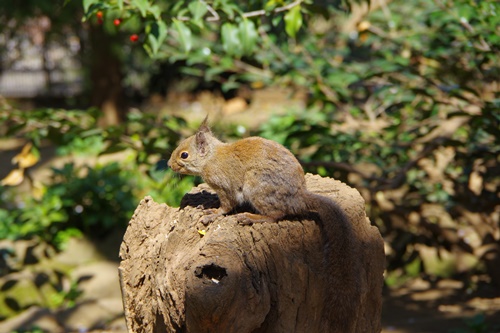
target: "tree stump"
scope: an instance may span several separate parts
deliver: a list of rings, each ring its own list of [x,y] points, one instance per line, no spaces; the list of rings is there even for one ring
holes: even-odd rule
[[[202,208],[218,207],[218,198],[205,183],[195,188],[183,198],[180,209],[156,203],[149,196],[142,200],[129,223],[120,251],[121,264],[119,269],[126,320],[129,332],[236,332],[241,333],[274,332],[341,332],[337,327],[331,327],[331,317],[335,315],[335,305],[328,309],[330,295],[338,291],[352,290],[352,301],[358,312],[352,316],[354,332],[380,332],[383,274],[385,262],[383,241],[377,228],[370,225],[365,213],[364,201],[357,191],[338,181],[306,174],[307,186],[310,191],[330,197],[342,207],[354,227],[350,265],[335,266],[334,262],[325,262],[324,239],[320,224],[308,218],[250,225],[239,225],[234,215],[223,216],[206,226],[200,222],[203,213]],[[347,275],[357,274],[356,287],[339,280],[329,286],[327,274],[333,267]],[[325,227],[337,221],[325,221]]]

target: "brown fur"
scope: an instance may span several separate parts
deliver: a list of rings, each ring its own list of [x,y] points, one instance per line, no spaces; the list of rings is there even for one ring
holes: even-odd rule
[[[309,192],[306,187],[303,169],[292,153],[283,146],[273,141],[258,137],[251,137],[231,143],[223,143],[212,134],[205,121],[198,130],[196,134],[182,141],[172,154],[167,164],[178,173],[201,176],[207,184],[215,190],[220,200],[220,207],[205,217],[207,222],[232,211],[238,206],[246,203],[251,205],[258,213],[242,213],[238,215],[238,221],[243,224],[250,224],[260,222],[276,222],[287,216],[305,215],[311,212],[317,213],[321,220],[321,226],[325,236],[326,260],[333,262],[324,267],[332,267],[332,271],[326,272],[330,286],[347,286],[332,291],[330,295],[324,295],[327,299],[326,313],[321,314],[329,321],[328,327],[323,328],[325,332],[355,332],[361,291],[357,289],[360,279],[352,270],[346,269],[349,265],[349,259],[355,251],[352,245],[353,230],[350,222],[337,204],[328,198]]]

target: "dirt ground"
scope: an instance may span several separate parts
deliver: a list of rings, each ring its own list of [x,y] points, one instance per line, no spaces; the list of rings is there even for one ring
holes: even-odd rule
[[[464,284],[460,281],[445,279],[433,284],[418,278],[411,281],[404,286],[390,290],[385,290],[382,320],[384,333],[420,333],[443,332],[447,333],[456,332],[484,332],[495,333],[500,332],[500,289],[482,281],[478,283],[476,290],[464,290]]]

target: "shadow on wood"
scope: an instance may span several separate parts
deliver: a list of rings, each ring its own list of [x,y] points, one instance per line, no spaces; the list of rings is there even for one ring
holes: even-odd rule
[[[336,309],[345,305],[332,303],[337,293],[348,294],[350,308],[356,309],[347,320],[352,320],[353,332],[380,332],[381,307],[384,263],[383,241],[377,228],[370,225],[365,213],[364,201],[357,191],[338,181],[308,174],[306,178],[308,190],[331,198],[343,208],[353,227],[351,251],[340,248],[331,249],[339,263],[349,261],[350,265],[335,265],[335,260],[325,261],[324,233],[318,223],[310,219],[306,219],[256,224],[248,226],[238,224],[234,215],[221,217],[206,226],[199,222],[203,214],[200,204],[205,208],[217,206],[217,199],[206,185],[200,185],[183,199],[182,210],[154,202],[149,196],[142,200],[131,219],[120,250],[120,278],[127,324],[130,332],[253,332],[341,332],[335,321]],[[330,279],[331,274],[338,276],[356,276],[356,279]],[[324,221],[326,227],[338,221]]]

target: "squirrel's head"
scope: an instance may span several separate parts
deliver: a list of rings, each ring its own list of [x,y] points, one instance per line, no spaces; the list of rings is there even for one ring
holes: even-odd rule
[[[213,152],[215,145],[221,142],[216,138],[215,138],[207,124],[207,117],[205,119],[195,134],[182,141],[172,154],[168,162],[168,166],[174,171],[182,174],[195,175],[201,175],[203,169]]]

